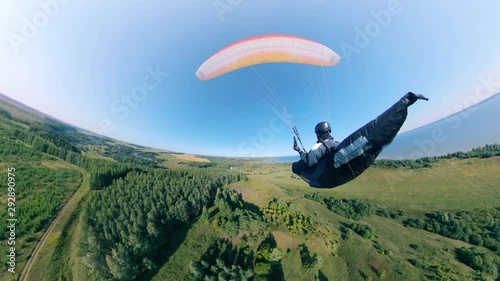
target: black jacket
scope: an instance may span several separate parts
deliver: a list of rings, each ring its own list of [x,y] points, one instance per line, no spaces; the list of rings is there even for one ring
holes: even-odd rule
[[[307,180],[311,187],[328,188],[332,188],[343,184],[355,178],[365,171],[374,161],[383,148],[390,144],[406,120],[408,112],[408,107],[420,99],[428,100],[423,96],[409,92],[387,110],[364,126],[355,131],[340,143],[333,141],[333,139],[325,141],[324,144],[315,146],[309,153],[301,153],[301,159],[310,167],[315,166],[310,173],[306,172],[302,172],[300,176]],[[326,153],[326,146],[331,148],[327,155]]]
[[[300,155],[302,161],[308,166],[315,169],[310,173],[304,172],[300,175],[309,181],[311,185],[315,183],[313,182],[321,178],[327,169],[328,165],[331,165],[333,168],[333,156],[339,143],[332,138],[327,139],[327,140],[316,143],[311,150],[307,153],[301,152]]]

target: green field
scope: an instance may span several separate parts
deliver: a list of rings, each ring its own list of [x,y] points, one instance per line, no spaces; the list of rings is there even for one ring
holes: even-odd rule
[[[334,189],[314,189],[309,187],[296,176],[292,174],[290,165],[282,164],[264,164],[260,167],[251,170],[250,178],[260,181],[256,188],[262,187],[263,192],[253,192],[261,195],[269,193],[285,194],[290,193],[295,197],[300,197],[309,192],[318,192],[325,196],[338,196],[344,198],[358,198],[365,199],[381,207],[397,209],[401,208],[413,212],[427,212],[435,210],[472,210],[478,208],[491,208],[499,205],[498,198],[500,198],[500,157],[482,159],[460,159],[441,160],[435,167],[415,170],[407,169],[400,169],[394,170],[374,167],[369,169],[359,177],[344,185]],[[256,189],[248,188],[243,192],[250,192]]]
[[[323,259],[321,274],[325,280],[418,280],[440,276],[444,280],[471,280],[477,277],[473,270],[456,260],[454,252],[455,247],[472,246],[466,243],[422,230],[405,227],[399,221],[374,215],[362,218],[359,222],[373,227],[374,236],[369,240],[351,232],[348,238],[343,238],[342,225],[353,221],[329,211],[324,205],[304,198],[305,194],[317,193],[325,197],[332,196],[338,198],[357,198],[365,200],[378,208],[390,210],[404,210],[405,214],[418,216],[434,211],[456,212],[460,211],[487,210],[499,206],[500,190],[500,157],[485,159],[443,160],[431,168],[418,170],[371,168],[356,180],[335,189],[314,189],[309,187],[290,172],[290,165],[284,164],[263,163],[240,167],[240,169],[249,174],[249,181],[234,183],[229,187],[242,194],[244,200],[264,208],[273,197],[291,201],[296,210],[312,217],[317,224],[317,231],[309,236],[292,234],[283,229],[270,228],[279,247],[285,252],[290,249],[289,253],[284,256],[282,261],[285,280],[311,280],[312,274],[302,267],[298,246],[304,242],[311,251],[319,254]],[[199,246],[193,246],[191,240],[196,238],[197,228],[206,228],[205,222],[197,222],[177,251],[166,264],[162,268],[159,272],[169,272],[175,276],[186,276],[186,266],[198,256],[189,254],[195,251],[199,252]],[[417,260],[421,263],[418,268],[407,261]],[[194,276],[187,275],[188,280],[195,280]],[[215,229],[203,231],[209,234]],[[377,247],[386,250],[384,254]],[[206,242],[202,248],[208,247]]]

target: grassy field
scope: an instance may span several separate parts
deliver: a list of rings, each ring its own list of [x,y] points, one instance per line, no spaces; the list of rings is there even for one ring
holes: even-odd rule
[[[199,162],[206,163],[210,162],[210,160],[203,158],[200,157],[195,155],[189,154],[174,154],[172,155],[182,161],[186,161]]]
[[[396,169],[370,168],[358,178],[342,186],[332,189],[315,189],[310,187],[292,173],[289,164],[280,164],[262,163],[260,167],[243,170],[250,174],[250,184],[255,187],[235,188],[245,195],[255,197],[270,193],[281,193],[290,194],[292,198],[301,197],[306,193],[317,192],[324,196],[331,196],[345,198],[356,198],[365,199],[378,206],[393,209],[404,209],[411,212],[427,212],[435,210],[472,210],[478,208],[489,208],[498,206],[500,194],[500,157],[493,158],[457,160],[459,159],[442,160],[432,168],[415,170],[407,169]]]
[[[368,239],[342,227],[355,221],[330,212],[323,204],[306,199],[304,195],[316,192],[325,197],[364,199],[376,207],[391,210],[403,209],[407,214],[421,215],[425,213],[438,210],[455,211],[487,209],[499,206],[500,190],[500,158],[495,158],[458,160],[454,159],[440,161],[432,168],[413,170],[405,169],[370,168],[356,180],[335,189],[312,189],[291,173],[290,164],[264,163],[248,163],[236,169],[247,174],[250,180],[233,184],[229,187],[241,193],[244,200],[264,208],[273,197],[292,202],[293,210],[313,217],[316,224],[316,231],[311,235],[301,235],[293,234],[283,229],[276,229],[272,231],[278,246],[285,253],[282,260],[282,268],[286,280],[313,280],[314,276],[303,268],[298,246],[303,243],[313,252],[322,257],[323,262],[319,276],[320,280],[420,280],[434,277],[438,274],[445,280],[471,280],[476,276],[473,270],[456,260],[454,252],[455,247],[470,246],[466,243],[421,230],[404,227],[398,220],[371,215],[356,222],[370,226],[373,230],[373,236]],[[187,272],[187,266],[191,261],[196,261],[214,238],[215,229],[200,220],[189,231],[178,249],[160,269],[154,280],[165,280],[166,276],[175,276],[177,280],[195,280]],[[417,265],[411,264],[412,259],[418,261]]]

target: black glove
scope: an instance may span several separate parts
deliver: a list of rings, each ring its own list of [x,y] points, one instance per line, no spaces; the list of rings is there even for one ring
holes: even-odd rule
[[[416,101],[420,99],[428,101],[429,99],[424,96],[420,94],[416,94],[412,92],[408,92],[406,95],[409,101],[409,105],[411,105],[415,103]]]
[[[298,146],[295,136],[294,138],[294,144],[293,149],[298,152],[301,152],[301,148]]]

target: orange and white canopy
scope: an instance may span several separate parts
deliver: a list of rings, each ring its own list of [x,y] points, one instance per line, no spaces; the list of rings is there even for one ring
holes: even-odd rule
[[[206,60],[197,70],[196,75],[200,80],[208,80],[238,69],[258,64],[278,62],[297,63],[321,66],[334,66],[339,62],[340,56],[335,52],[329,48],[317,42],[297,36],[285,35],[266,35],[253,37],[239,41],[228,46],[219,51]]]

